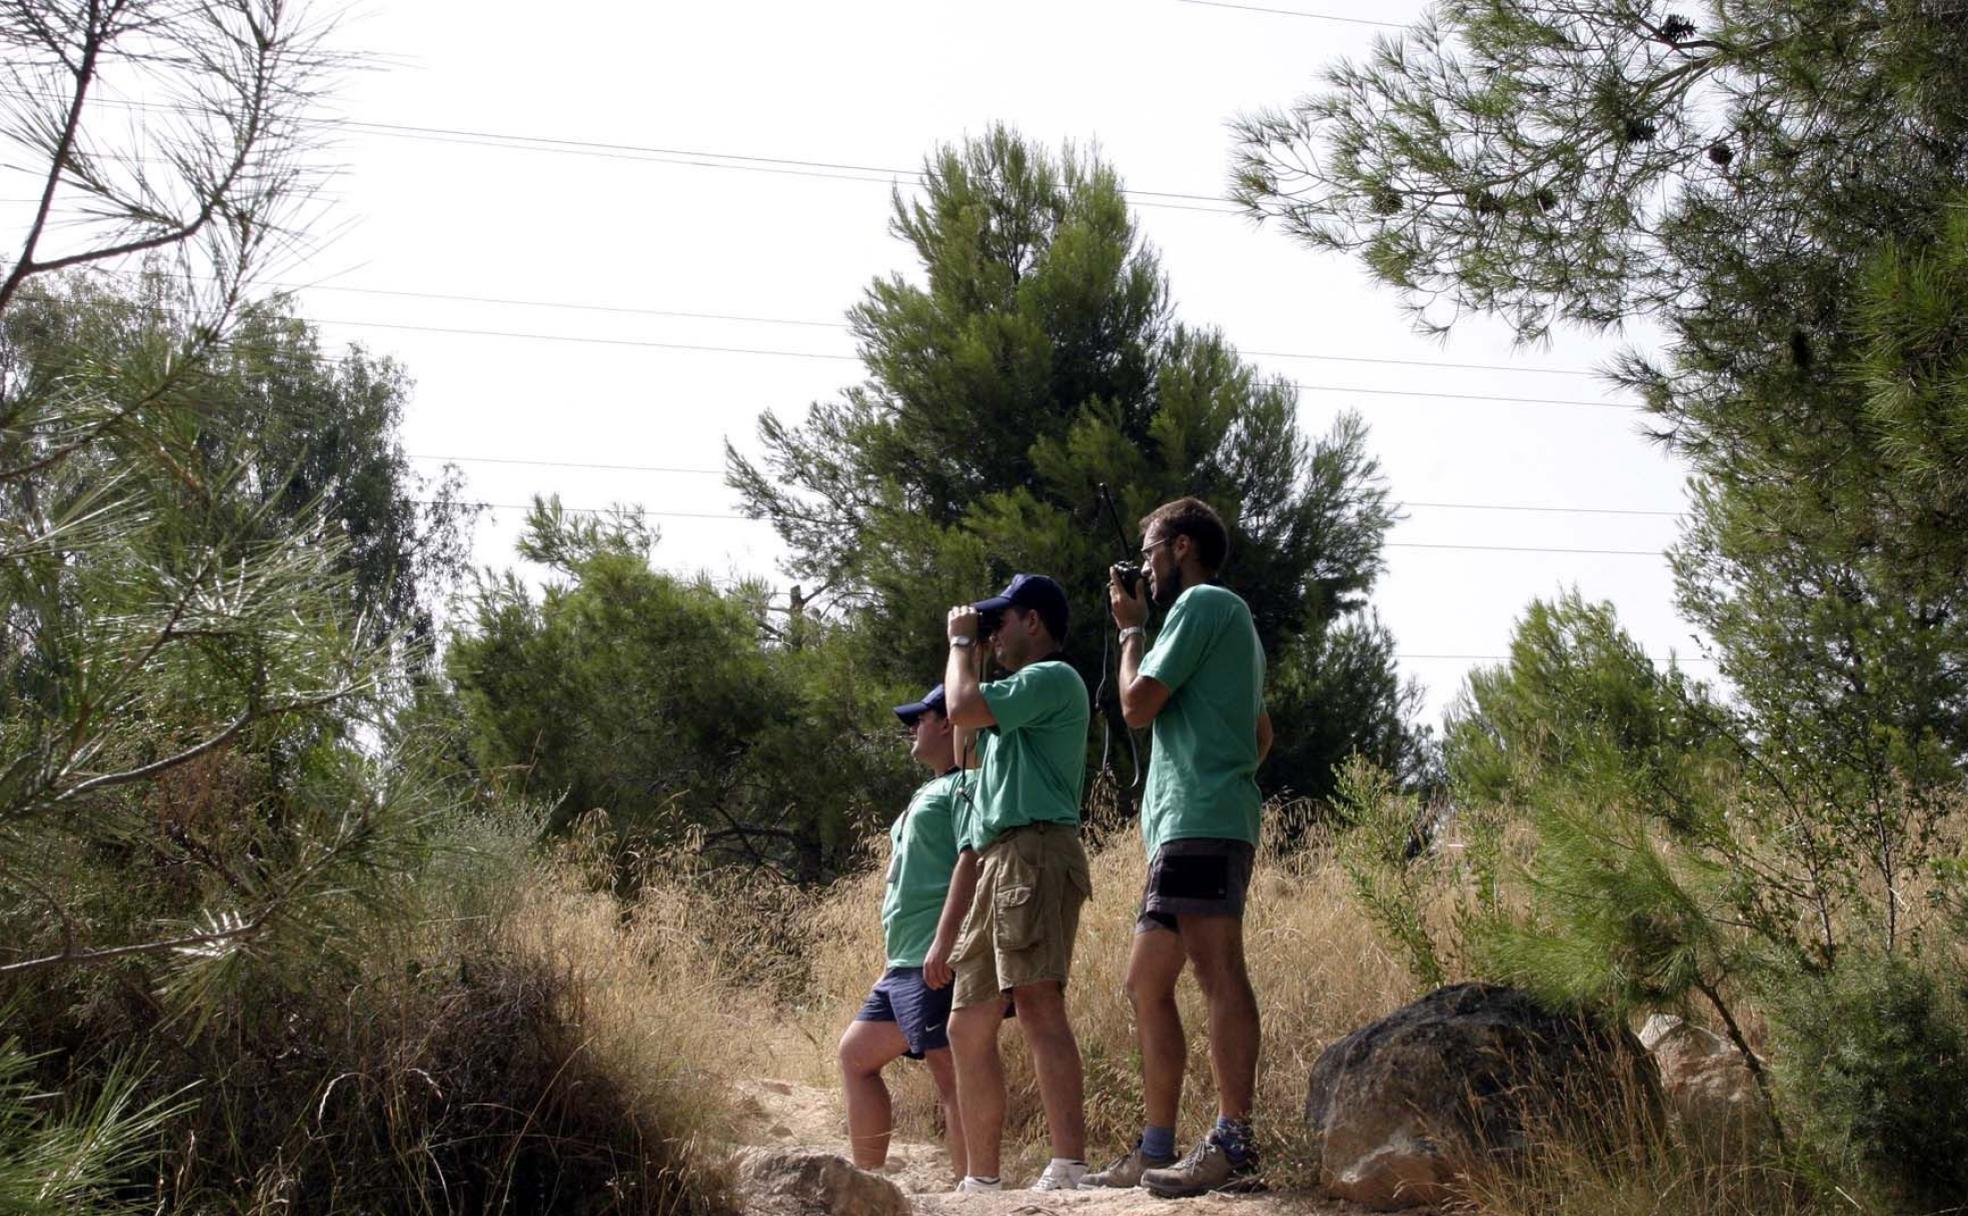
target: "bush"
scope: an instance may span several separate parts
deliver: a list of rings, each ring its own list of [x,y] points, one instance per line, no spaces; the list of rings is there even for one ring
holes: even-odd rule
[[[1779,1061],[1791,1095],[1807,1112],[1803,1129],[1825,1165],[1840,1175],[1863,1173],[1876,1179],[1895,1210],[1957,1210],[1968,1192],[1968,1027],[1959,983],[1920,962],[1900,956],[1862,956],[1848,952],[1835,972],[1820,979],[1801,982],[1781,996],[1774,1012],[1781,1032]]]
[[[739,1067],[723,967],[665,910],[703,901],[677,888],[653,886],[635,918],[610,896],[593,892],[581,866],[532,855],[533,822],[453,813],[432,827],[430,863],[404,880],[402,898],[343,930],[356,936],[311,959],[247,959],[231,978],[229,1000],[200,1021],[177,1018],[153,997],[144,963],[16,987],[10,1024],[40,1056],[37,1080],[62,1096],[49,1126],[78,1123],[121,1083],[100,1064],[130,1042],[160,1044],[137,1100],[181,1094],[186,1099],[139,1156],[121,1155],[120,1194],[149,1196],[149,1210],[214,1212],[324,1211],[722,1213],[734,1206],[720,1155],[698,1151],[730,1136],[724,1080]]]

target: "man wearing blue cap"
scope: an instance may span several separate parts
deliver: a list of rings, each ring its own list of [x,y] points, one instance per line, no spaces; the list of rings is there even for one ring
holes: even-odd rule
[[[1068,623],[1067,597],[1058,583],[1046,576],[1019,574],[998,597],[950,610],[945,685],[960,761],[975,771],[974,798],[944,914],[924,966],[928,983],[954,982],[951,1030],[970,1169],[959,1190],[997,1190],[1006,1093],[998,1042],[1009,994],[1035,1064],[1053,1154],[1034,1189],[1075,1189],[1084,1175],[1083,1069],[1064,997],[1082,905],[1092,890],[1079,830],[1089,710],[1087,686],[1060,654]],[[982,683],[981,636],[1008,676]]]
[[[1239,596],[1215,582],[1228,550],[1228,533],[1216,511],[1195,497],[1166,503],[1142,520],[1144,589],[1166,616],[1152,648],[1145,645],[1146,599],[1116,574],[1110,585],[1110,607],[1120,631],[1120,701],[1129,727],[1152,726],[1152,755],[1140,817],[1149,863],[1125,986],[1135,1012],[1146,1108],[1143,1135],[1130,1152],[1085,1180],[1087,1186],[1142,1187],[1163,1198],[1259,1187],[1251,1123],[1261,1023],[1243,952],[1243,914],[1259,833],[1260,794],[1254,774],[1271,744],[1271,724],[1261,701],[1266,663],[1250,610]],[[1175,1126],[1188,1050],[1174,993],[1184,967],[1193,968],[1207,1004],[1210,1059],[1219,1102],[1217,1123],[1186,1157],[1175,1158]]]
[[[853,1160],[860,1169],[877,1170],[885,1163],[892,1125],[892,1106],[881,1070],[898,1056],[925,1060],[939,1093],[954,1173],[959,1179],[966,1175],[966,1149],[948,1033],[952,993],[947,981],[933,987],[924,980],[924,961],[938,925],[958,853],[960,814],[957,795],[960,778],[942,684],[917,701],[894,708],[911,735],[911,759],[938,774],[918,788],[905,811],[890,828],[891,856],[881,914],[885,940],[886,970],[840,1040],[838,1052]]]

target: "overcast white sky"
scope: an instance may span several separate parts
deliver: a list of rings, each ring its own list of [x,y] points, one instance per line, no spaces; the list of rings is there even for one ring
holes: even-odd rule
[[[573,507],[637,501],[660,514],[659,565],[776,575],[777,543],[767,526],[727,517],[735,502],[719,476],[724,439],[750,446],[760,410],[794,417],[859,377],[840,317],[872,277],[914,267],[887,229],[890,187],[933,146],[1003,121],[1040,140],[1095,142],[1133,189],[1221,196],[1231,147],[1226,121],[1242,110],[1292,101],[1338,56],[1362,53],[1380,30],[1358,19],[1397,21],[1421,11],[1411,1],[1255,0],[1357,19],[1347,23],[1165,0],[974,4],[646,3],[370,0],[348,20],[341,41],[377,60],[341,89],[333,238],[279,281],[310,282],[300,306],[331,341],[354,341],[404,362],[417,382],[403,437],[424,468],[459,457],[474,498],[513,505],[555,490]],[[1698,653],[1674,613],[1663,548],[1676,533],[1672,517],[1434,506],[1430,504],[1673,512],[1683,507],[1682,473],[1639,435],[1639,419],[1589,374],[1613,343],[1564,333],[1546,351],[1515,351],[1500,328],[1469,324],[1444,346],[1414,335],[1395,298],[1346,260],[1314,253],[1230,213],[1143,206],[1139,229],[1163,257],[1180,317],[1220,327],[1243,351],[1502,365],[1498,371],[1252,355],[1258,365],[1304,383],[1300,419],[1316,433],[1344,408],[1361,411],[1397,498],[1409,503],[1374,602],[1398,638],[1403,668],[1426,683],[1433,722],[1476,656],[1498,656],[1527,601],[1570,585],[1615,603],[1627,627],[1656,655]],[[490,514],[476,536],[479,562],[507,565],[520,510]],[[1432,548],[1431,544],[1642,551],[1643,555]],[[492,461],[659,466],[712,472],[641,472]],[[512,137],[621,145],[615,152],[526,144]],[[867,167],[850,172],[737,159],[772,158]],[[808,324],[692,319],[657,312],[710,313]],[[1429,394],[1553,399],[1581,404],[1510,403]],[[685,351],[661,343],[813,355]],[[494,140],[401,129],[485,132]]]

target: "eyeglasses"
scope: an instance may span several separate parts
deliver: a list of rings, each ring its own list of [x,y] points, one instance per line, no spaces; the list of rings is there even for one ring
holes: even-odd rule
[[[1173,541],[1174,537],[1166,537],[1148,544],[1141,551],[1140,556],[1145,563],[1152,557],[1154,550]]]

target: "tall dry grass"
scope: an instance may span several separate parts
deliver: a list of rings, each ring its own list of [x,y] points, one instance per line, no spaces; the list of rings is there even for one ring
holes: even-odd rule
[[[1313,1184],[1302,1109],[1312,1064],[1327,1045],[1422,994],[1401,948],[1370,925],[1333,841],[1313,828],[1284,850],[1274,837],[1260,851],[1246,918],[1247,951],[1264,1026],[1256,1118],[1271,1182],[1287,1188]],[[1794,1216],[1823,1210],[1821,1192],[1791,1171],[1761,1160],[1717,1163],[1698,1159],[1635,1101],[1571,1113],[1570,1123],[1533,1132],[1534,1149],[1501,1169],[1469,1177],[1456,1210],[1489,1216],[1567,1213],[1583,1216]],[[1124,1149],[1140,1129],[1140,1085],[1132,1015],[1121,987],[1146,863],[1139,836],[1130,829],[1108,834],[1090,856],[1096,893],[1084,912],[1068,1003],[1086,1064],[1089,1152],[1095,1158]],[[799,1032],[786,1062],[789,1077],[818,1085],[835,1084],[832,1046],[882,968],[879,915],[884,867],[877,866],[822,893],[805,913],[805,987],[784,1013]],[[1013,1177],[1035,1175],[1046,1155],[1043,1119],[1029,1058],[1014,1027],[1003,1038],[1012,1099],[1006,1134],[1006,1168]],[[1202,1134],[1215,1117],[1204,1004],[1193,978],[1185,976],[1178,994],[1191,1048],[1178,1132],[1185,1139]],[[929,1141],[939,1136],[936,1098],[925,1069],[900,1063],[889,1070],[899,1135]],[[1456,894],[1434,891],[1422,913],[1454,973],[1466,956],[1454,943]],[[1274,805],[1266,813],[1273,828],[1285,818]]]
[[[1286,1182],[1305,1155],[1300,1149],[1305,1089],[1312,1062],[1325,1045],[1418,995],[1407,968],[1385,948],[1352,904],[1345,875],[1316,839],[1287,854],[1271,840],[1260,852],[1247,911],[1245,938],[1264,1028],[1256,1117],[1260,1136]],[[1122,986],[1147,861],[1138,834],[1131,828],[1107,835],[1090,857],[1095,894],[1083,912],[1068,1003],[1085,1063],[1089,1151],[1095,1158],[1122,1151],[1138,1133],[1143,1112],[1133,1016]],[[879,913],[883,874],[879,867],[832,887],[811,910],[808,993],[787,1012],[805,1042],[823,1047],[803,1060],[799,1079],[816,1084],[835,1083],[831,1047],[882,969],[883,953]],[[1043,1119],[1031,1065],[1014,1024],[1003,1037],[1011,1097],[1005,1156],[1012,1173],[1035,1173],[1046,1156]],[[1208,1066],[1205,1007],[1193,978],[1185,975],[1177,996],[1189,1034],[1190,1060],[1177,1135],[1200,1136],[1214,1121],[1216,1104]],[[935,1095],[924,1068],[895,1066],[890,1069],[900,1135],[930,1140],[938,1133]]]
[[[416,881],[407,907],[370,927],[350,970],[324,969],[299,984],[248,988],[241,1003],[185,1048],[194,1109],[170,1131],[156,1186],[158,1210],[275,1213],[354,1211],[453,1213],[501,1210],[720,1216],[736,1211],[726,1153],[735,1125],[727,1081],[756,1069],[751,1043],[775,1024],[770,998],[733,1003],[748,979],[717,947],[706,925],[715,910],[705,888],[681,876],[652,878],[628,905],[597,880],[597,863],[580,843],[549,856],[535,852],[522,825],[481,822],[454,826],[439,861]],[[154,1080],[168,1088],[179,1080],[162,1069]]]

